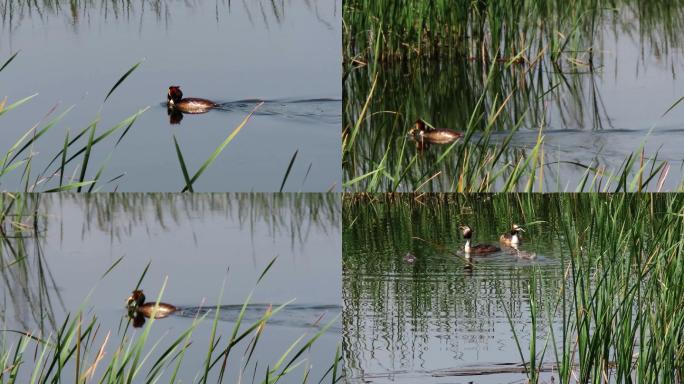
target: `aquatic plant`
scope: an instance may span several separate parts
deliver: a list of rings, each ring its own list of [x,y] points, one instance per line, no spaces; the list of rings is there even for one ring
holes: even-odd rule
[[[155,226],[170,228],[179,226],[189,219],[200,217],[225,217],[235,221],[242,228],[250,228],[261,222],[265,223],[266,236],[274,238],[279,234],[287,234],[292,248],[301,247],[310,237],[312,232],[319,231],[330,233],[339,230],[341,200],[338,194],[312,193],[289,193],[285,194],[253,193],[197,193],[180,195],[176,193],[133,193],[87,194],[83,196],[74,192],[64,192],[52,196],[42,195],[38,193],[0,194],[0,223],[5,223],[10,230],[13,226],[23,227],[37,225],[39,234],[48,229],[47,219],[52,211],[66,204],[76,208],[83,218],[85,229],[102,231],[111,239],[119,240],[136,232]],[[40,260],[44,246],[36,239],[32,239]],[[14,244],[9,250],[25,250],[27,246]],[[15,254],[11,259],[24,258],[26,253]]]
[[[101,16],[103,20],[123,20],[127,22],[138,23],[141,17],[149,15],[147,19],[154,20],[159,23],[168,24],[174,21],[173,7],[181,6],[173,1],[165,0],[146,0],[139,2],[112,2],[104,0],[90,0],[66,3],[49,0],[36,1],[22,0],[15,0],[10,2],[0,3],[0,25],[9,35],[23,22],[32,18],[43,20],[52,17],[63,17],[70,23],[74,30],[78,30],[81,23],[95,16]],[[268,28],[275,24],[281,24],[287,19],[289,2],[275,2],[267,0],[256,0],[239,3],[252,24],[262,23]],[[237,6],[228,0],[222,0],[215,3],[215,17],[217,22],[231,13],[231,7]],[[317,2],[306,1],[303,5],[322,23],[328,25],[329,21],[321,17]],[[191,9],[199,8],[197,2],[186,2],[181,5]]]
[[[644,3],[632,0],[609,1],[605,0],[582,0],[571,3],[524,0],[514,4],[494,1],[484,2],[438,0],[434,1],[349,0],[344,2],[343,15],[344,20],[343,43],[345,60],[348,64],[400,60],[418,57],[459,57],[486,62],[516,62],[519,58],[531,62],[543,57],[556,63],[582,67],[594,65],[600,50],[602,35],[600,31],[606,24],[615,29],[622,29],[653,41],[653,46],[677,46],[680,41],[679,33],[684,25],[684,8],[682,2],[660,0]],[[632,22],[635,17],[644,21],[643,28],[636,28]]]
[[[18,185],[22,185],[25,192],[41,191],[50,192],[73,190],[82,191],[86,187],[89,192],[97,190],[96,186],[107,164],[109,157],[104,161],[90,177],[86,177],[89,169],[91,153],[96,146],[101,147],[104,140],[118,133],[118,137],[112,147],[112,152],[125,137],[139,116],[143,114],[149,107],[144,108],[109,128],[98,132],[98,127],[100,119],[99,115],[86,126],[72,136],[70,130],[66,129],[63,145],[50,160],[45,168],[36,172],[32,165],[37,154],[32,150],[43,135],[54,128],[73,107],[65,110],[47,122],[40,122],[25,132],[7,151],[2,157],[0,165],[0,185],[2,185],[2,180],[20,172]],[[14,102],[4,108],[6,97],[0,105],[0,116],[24,104],[37,95],[37,93]],[[137,63],[123,74],[106,95],[105,102],[118,87],[141,63]],[[8,66],[17,56],[18,52],[12,55],[0,68],[0,72]],[[114,183],[124,175],[121,174],[103,183],[105,184]],[[66,167],[71,165],[75,165],[73,171]],[[53,113],[55,109],[48,111],[47,116]]]
[[[563,317],[562,334],[552,334],[554,341],[552,345],[561,369],[559,377],[561,383],[597,381],[608,378],[617,382],[680,382],[684,376],[682,333],[684,322],[683,280],[684,251],[682,239],[683,229],[684,195],[618,194],[606,196],[597,195],[577,196],[559,203],[556,207],[564,217],[557,236],[567,243],[568,277],[565,284],[558,292],[556,305],[547,304],[551,312],[560,311]]]

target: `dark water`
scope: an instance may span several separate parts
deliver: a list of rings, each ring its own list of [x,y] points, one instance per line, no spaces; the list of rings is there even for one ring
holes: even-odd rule
[[[253,296],[245,312],[241,329],[245,330],[263,316],[268,309],[294,300],[267,323],[247,371],[258,361],[258,372],[272,366],[295,340],[305,334],[305,341],[340,315],[341,276],[340,260],[339,197],[332,194],[277,195],[273,194],[187,194],[183,195],[115,194],[76,195],[41,195],[38,224],[39,238],[31,237],[31,230],[24,233],[29,238],[4,240],[2,244],[3,260],[1,298],[3,304],[1,329],[24,330],[48,334],[63,322],[66,314],[84,308],[84,317],[96,316],[101,330],[95,342],[100,344],[107,332],[113,333],[107,356],[111,356],[121,337],[120,323],[126,317],[125,301],[149,262],[150,267],[141,285],[150,301],[154,301],[166,281],[162,300],[180,307],[180,312],[153,324],[147,351],[159,340],[161,352],[199,317],[208,315],[193,333],[191,347],[185,357],[179,379],[189,383],[203,367],[217,304],[221,305],[217,333],[224,340],[229,338],[241,306],[253,290]],[[318,380],[332,363],[341,341],[339,319],[318,339],[304,356],[312,366],[311,377]],[[247,342],[236,345],[235,353],[229,360],[226,381],[235,383],[242,365]],[[302,367],[283,379],[287,382],[301,382]],[[276,262],[257,286],[257,279],[275,256]],[[26,257],[8,267],[16,252]],[[104,277],[104,272],[122,256],[123,260]],[[20,222],[31,223],[30,217]],[[31,374],[28,366],[23,373]]]
[[[519,365],[521,361],[506,313],[509,312],[526,360],[529,356],[530,324],[530,280],[537,275],[541,299],[546,303],[553,303],[563,279],[563,248],[557,230],[557,219],[543,203],[535,207],[536,217],[526,217],[516,208],[515,197],[456,196],[440,208],[419,203],[410,208],[406,199],[397,201],[393,209],[378,203],[374,208],[361,204],[357,207],[345,206],[343,216],[343,343],[347,379],[354,383],[424,383],[497,383],[526,382],[524,373],[483,375],[467,374],[468,369],[490,372],[498,367]],[[467,223],[475,230],[474,243],[498,244],[499,234],[507,230],[511,222],[530,222],[520,251],[535,258],[530,260],[518,257],[508,247],[493,255],[466,260],[462,251],[464,242],[457,229],[459,223]],[[538,334],[548,335],[548,318],[545,313],[540,320]],[[415,263],[406,262],[403,257],[409,252],[417,257]],[[537,348],[540,352],[547,339],[538,335]],[[555,361],[549,344],[545,362]],[[551,378],[549,374],[542,373],[544,383]]]
[[[57,107],[40,126],[72,105],[76,106],[35,145],[31,183],[54,155],[61,151],[67,129],[71,138],[99,115],[98,134],[142,109],[149,107],[116,147],[122,129],[94,147],[86,179],[93,178],[101,165],[106,164],[98,185],[104,190],[133,191],[179,191],[183,186],[183,177],[173,141],[175,135],[191,174],[196,170],[261,100],[267,101],[196,183],[195,190],[220,191],[278,191],[292,157],[297,154],[284,189],[288,191],[324,191],[340,185],[339,127],[341,123],[340,46],[341,4],[336,1],[280,1],[217,2],[165,0],[128,3],[86,2],[75,6],[18,1],[1,5],[0,61],[4,62],[14,52],[21,51],[14,61],[0,73],[0,97],[8,96],[8,104],[37,92],[38,97],[1,117],[0,124],[5,138],[2,153],[52,109]],[[201,115],[185,115],[180,123],[172,125],[165,106],[167,87],[180,84],[186,97],[203,97],[223,104],[223,108]],[[2,190],[23,189],[20,171],[2,177]],[[104,96],[128,69],[143,59],[142,63],[103,104]],[[67,168],[68,177],[79,174],[80,159]],[[54,181],[36,187],[43,190],[56,186]],[[123,174],[116,182],[105,182]]]
[[[530,156],[542,126],[544,142],[542,149],[544,161],[544,180],[534,188],[541,191],[574,191],[590,166],[602,170],[602,175],[617,174],[628,156],[643,147],[646,160],[668,161],[669,173],[662,183],[662,190],[679,189],[684,179],[681,166],[682,159],[684,108],[681,104],[662,116],[684,93],[684,83],[681,79],[684,53],[677,29],[667,31],[668,23],[635,15],[628,5],[620,5],[619,17],[609,17],[593,41],[583,36],[578,44],[583,49],[594,48],[593,67],[589,68],[586,55],[580,57],[580,63],[574,65],[563,59],[561,68],[541,60],[538,65],[514,64],[507,66],[501,63],[490,66],[460,57],[440,60],[413,60],[407,64],[379,64],[377,87],[366,119],[362,125],[353,157],[343,164],[345,180],[350,180],[376,169],[387,151],[386,168],[407,167],[416,149],[409,147],[402,156],[401,144],[412,122],[420,117],[438,127],[445,127],[460,131],[465,130],[481,97],[486,120],[498,112],[503,99],[509,98],[493,126],[489,149],[501,146],[514,128],[518,127],[496,170]],[[411,191],[422,185],[424,192],[454,190],[459,170],[449,156],[438,166],[434,165],[446,147],[433,146],[423,153],[399,186],[399,190]],[[345,117],[346,127],[354,123],[370,91],[374,66],[353,69],[346,80],[345,93],[351,99]],[[659,184],[654,181],[648,188],[655,191]],[[438,175],[426,184],[421,185],[432,175]],[[484,130],[485,121],[475,125]],[[491,69],[494,73],[491,80],[487,80]],[[362,182],[354,188],[364,188]]]

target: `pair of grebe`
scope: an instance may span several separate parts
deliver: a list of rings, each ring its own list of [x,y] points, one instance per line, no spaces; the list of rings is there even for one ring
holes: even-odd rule
[[[490,244],[481,244],[473,245],[471,241],[473,235],[473,231],[468,225],[460,225],[459,227],[466,242],[464,250],[467,255],[473,254],[482,255],[489,254],[501,251],[501,248]],[[515,248],[516,250],[518,245],[522,243],[522,233],[524,230],[520,225],[513,224],[510,231],[502,234],[499,238],[500,243],[506,246]]]

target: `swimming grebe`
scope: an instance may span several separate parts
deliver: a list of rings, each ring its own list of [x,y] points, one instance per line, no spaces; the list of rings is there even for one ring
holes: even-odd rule
[[[145,303],[145,296],[142,290],[135,290],[127,300],[127,309],[135,314],[141,314],[145,317],[150,318],[154,311],[156,319],[164,318],[176,311],[176,307],[170,304],[160,302],[157,307],[154,302]]]
[[[523,228],[516,224],[513,224],[510,231],[502,234],[499,239],[502,244],[509,245],[516,245],[522,243],[522,236],[521,232],[525,232]]]
[[[487,254],[501,251],[501,249],[493,245],[485,244],[472,245],[471,240],[473,233],[472,229],[466,225],[460,225],[459,228],[462,232],[463,237],[466,239],[466,243],[464,247],[465,254]]]
[[[217,106],[217,104],[209,100],[198,98],[183,98],[183,94],[179,86],[170,86],[168,91],[167,100],[167,108],[186,113],[195,114],[204,113]]]
[[[437,128],[429,127],[423,120],[419,119],[414,123],[414,126],[409,130],[409,134],[417,141],[422,143],[443,144],[448,144],[453,142],[462,137],[462,133],[448,129],[442,128]]]

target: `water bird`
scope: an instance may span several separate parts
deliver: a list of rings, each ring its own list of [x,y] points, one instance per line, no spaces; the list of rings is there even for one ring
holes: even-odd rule
[[[196,114],[205,113],[218,106],[218,104],[206,99],[198,98],[183,98],[183,94],[179,86],[170,86],[168,91],[167,100],[167,106],[170,115],[172,111],[178,111],[183,113]]]
[[[150,318],[154,313],[154,318],[157,319],[164,318],[177,311],[176,307],[170,304],[160,302],[158,305],[154,302],[149,302],[145,303],[145,296],[142,290],[134,290],[127,300],[127,308],[131,316],[142,315],[145,317]]]
[[[465,225],[460,225],[459,227],[466,242],[464,250],[467,255],[472,254],[485,254],[494,253],[502,250],[498,247],[487,244],[483,244],[471,245],[471,239],[473,234],[473,230],[469,226]]]
[[[417,119],[413,127],[409,130],[409,134],[415,140],[422,144],[424,143],[435,144],[448,144],[457,140],[463,136],[462,133],[450,129],[442,128],[436,128],[428,126],[422,119]]]
[[[411,264],[415,262],[417,260],[416,256],[409,252],[407,252],[404,257],[403,260],[407,263]]]
[[[525,232],[523,228],[516,224],[512,224],[511,230],[502,234],[499,239],[500,242],[505,245],[516,245],[522,243],[522,232]]]

